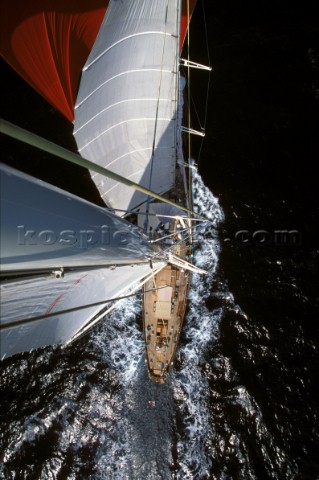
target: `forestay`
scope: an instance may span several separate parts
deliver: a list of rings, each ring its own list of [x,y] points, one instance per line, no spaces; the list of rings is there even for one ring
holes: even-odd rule
[[[179,52],[180,4],[179,0],[154,0],[150,1],[136,0],[117,1],[113,0],[110,4],[93,48],[83,70],[79,91],[75,108],[75,124],[74,133],[80,154],[86,158],[161,194],[173,187],[175,178],[176,138],[176,117],[178,94],[178,72]],[[131,210],[145,201],[146,195],[92,172],[92,177],[106,203],[114,208]]]

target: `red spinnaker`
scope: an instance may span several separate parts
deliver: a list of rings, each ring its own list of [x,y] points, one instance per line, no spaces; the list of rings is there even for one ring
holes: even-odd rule
[[[17,3],[11,0],[1,0],[1,54],[4,58],[17,72],[26,81],[39,93],[68,119],[73,122],[74,114],[73,109],[77,93],[82,68],[93,45],[108,6],[109,0],[25,0]],[[183,0],[183,9],[181,43],[181,47],[186,34],[188,24],[187,11],[187,0]],[[195,6],[196,0],[189,0],[189,8],[190,16]]]

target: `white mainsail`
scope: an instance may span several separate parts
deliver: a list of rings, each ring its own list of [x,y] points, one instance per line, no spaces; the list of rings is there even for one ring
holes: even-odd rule
[[[0,287],[1,301],[1,358],[9,357],[17,353],[53,344],[62,344],[71,340],[78,332],[83,330],[100,311],[111,304],[101,302],[118,298],[132,288],[165,266],[165,262],[153,262],[152,267],[148,264],[143,264],[131,266],[121,266],[114,268],[101,268],[94,270],[88,270],[69,272],[62,278],[56,278],[52,275],[16,279],[2,282]],[[63,314],[63,310],[75,309],[75,311]],[[32,319],[41,315],[45,318],[33,321]],[[102,304],[90,306],[88,305],[100,302]]]
[[[74,135],[81,155],[88,159],[161,194],[173,188],[175,177],[176,149],[176,118],[177,112],[179,72],[180,0],[154,0],[145,2],[144,0],[127,0],[125,1],[111,1],[99,33],[89,57],[84,67],[75,109],[75,122]],[[110,179],[91,173],[103,199],[109,205],[116,209],[131,210],[145,201],[146,196]]]
[[[4,165],[0,165],[1,199],[1,235],[0,239],[1,253],[1,272],[18,272],[65,267],[100,266],[130,263],[147,262],[152,251],[145,237],[133,225],[102,208],[37,179]]]

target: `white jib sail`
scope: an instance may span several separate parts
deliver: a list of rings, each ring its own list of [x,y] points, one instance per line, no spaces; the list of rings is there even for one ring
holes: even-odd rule
[[[86,158],[161,194],[173,187],[175,178],[176,140],[176,122],[178,95],[179,32],[180,24],[180,0],[133,0],[119,1],[111,0],[98,36],[83,71],[75,109],[75,123],[74,134],[80,154]],[[145,195],[126,186],[92,172],[92,177],[106,203],[116,209],[131,210],[145,201]]]

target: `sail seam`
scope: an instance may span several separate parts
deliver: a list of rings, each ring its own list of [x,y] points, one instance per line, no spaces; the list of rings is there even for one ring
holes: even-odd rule
[[[135,118],[126,120],[118,123],[110,127],[99,134],[92,139],[77,151],[81,152],[86,148],[92,143],[99,138],[109,131],[119,126],[126,124],[130,122],[143,121],[152,121],[156,120],[156,118],[152,117],[143,117],[139,118]],[[168,118],[162,117],[164,118],[158,118],[157,120],[159,121],[170,122],[175,119],[173,118]]]
[[[127,99],[116,102],[110,105],[103,109],[92,117],[86,122],[76,130],[72,133],[75,135],[83,128],[89,124],[89,123],[108,110],[114,107],[125,103],[134,102],[154,102],[158,100],[157,98],[136,98],[132,99]],[[161,102],[173,103],[173,100],[168,98],[164,98],[159,100]]]
[[[131,155],[135,153],[144,152],[150,150],[152,150],[152,147],[145,147],[147,148],[135,149],[130,151],[125,153],[126,154],[121,155],[113,160],[109,163],[107,164],[107,168],[108,167],[113,164],[127,156]],[[158,146],[157,149],[158,150],[163,149],[167,150],[169,147],[162,147]],[[96,176],[100,174],[96,173],[92,175],[92,178],[96,177]]]
[[[137,69],[121,72],[108,79],[102,83],[97,87],[86,97],[77,104],[75,105],[74,109],[77,109],[93,95],[101,88],[108,83],[118,78],[118,77],[132,73],[134,73],[157,72],[161,70],[157,68],[154,68],[150,69]],[[170,70],[163,70],[163,73],[174,74],[176,73]]]
[[[172,34],[165,31],[147,31],[145,32],[141,32],[137,33],[124,37],[113,44],[106,49],[102,52],[94,59],[91,62],[84,66],[83,71],[87,70],[103,56],[108,52],[114,47],[121,43],[138,36],[147,35],[154,35],[154,34],[158,35],[162,35],[174,37],[176,36]]]
[[[131,179],[135,177],[137,175],[145,172],[144,168],[134,172],[126,177],[126,178]],[[159,186],[161,187],[159,191],[163,194],[170,188],[173,186],[172,182],[170,182],[166,187],[163,185]],[[105,194],[106,197],[111,191],[119,186],[119,183],[117,183],[114,185],[102,194],[101,195],[103,199]]]

